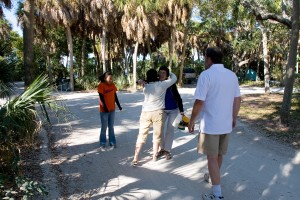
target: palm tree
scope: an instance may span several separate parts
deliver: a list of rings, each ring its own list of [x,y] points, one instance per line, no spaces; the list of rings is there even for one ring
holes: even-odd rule
[[[122,26],[123,30],[126,34],[126,39],[130,41],[134,41],[134,45],[133,66],[133,88],[136,88],[136,77],[137,57],[139,53],[139,45],[142,47],[146,46],[145,51],[149,54],[150,58],[150,64],[152,60],[151,52],[153,48],[155,50],[161,46],[163,42],[162,38],[165,38],[167,31],[159,35],[160,28],[166,30],[161,23],[158,10],[156,9],[156,5],[151,1],[145,1],[138,3],[135,1],[129,1],[123,6],[124,13],[122,17]]]
[[[54,1],[40,0],[42,1],[38,1],[38,7],[40,11],[40,15],[47,21],[49,21],[50,24],[55,26],[60,25],[64,26],[66,33],[68,46],[69,56],[70,62],[69,60],[70,68],[70,90],[74,92],[74,79],[73,64],[74,60],[73,55],[73,44],[72,33],[71,29],[72,25],[76,24],[78,20],[79,16],[80,6],[79,2],[75,0],[69,1],[66,3],[62,0],[52,0]]]
[[[171,1],[167,1],[165,7],[164,5],[165,20],[170,29],[169,49],[169,67],[171,70],[172,66],[175,49],[176,37],[177,26],[182,25],[186,26],[191,14],[191,9],[193,5],[194,4],[192,0],[183,0],[185,1],[177,0],[169,0]]]
[[[29,86],[33,81],[34,79],[33,66],[34,52],[33,48],[34,44],[34,26],[35,20],[34,16],[35,6],[35,1],[33,0],[25,0],[24,3],[24,13],[23,34],[24,54],[24,61],[25,81],[25,87]]]
[[[101,39],[101,54],[103,71],[107,71],[107,62],[106,64],[107,57],[107,53],[106,49],[108,38],[109,37],[111,38],[119,32],[115,33],[114,32],[115,28],[114,25],[116,25],[116,21],[118,17],[117,9],[116,8],[113,2],[109,0],[97,1],[99,0],[92,0],[85,6],[87,17],[87,24],[88,22],[90,27],[93,27],[92,30],[94,34],[100,35]]]
[[[0,0],[0,18],[4,17],[3,16],[3,6],[9,9],[12,7],[12,1],[10,0]]]

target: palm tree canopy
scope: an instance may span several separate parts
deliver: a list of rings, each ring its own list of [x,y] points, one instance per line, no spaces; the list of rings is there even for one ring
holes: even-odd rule
[[[12,1],[10,0],[0,0],[0,18],[4,17],[3,16],[3,6],[6,8],[10,9],[12,6]]]

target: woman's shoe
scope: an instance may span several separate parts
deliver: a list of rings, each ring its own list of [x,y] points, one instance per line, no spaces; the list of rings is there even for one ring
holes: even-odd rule
[[[173,159],[172,158],[172,156],[170,152],[169,151],[165,151],[166,159],[167,160]]]
[[[158,152],[157,154],[153,156],[153,160],[155,163],[158,159]]]
[[[163,149],[162,149],[157,153],[156,157],[159,158],[163,156],[164,156],[166,151]]]
[[[139,161],[134,160],[131,162],[131,166],[135,166],[133,167],[137,166],[138,162]]]

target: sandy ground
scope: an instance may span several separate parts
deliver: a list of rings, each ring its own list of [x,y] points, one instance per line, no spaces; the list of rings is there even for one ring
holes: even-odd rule
[[[135,142],[138,134],[139,118],[144,95],[140,92],[133,93],[119,92],[119,98],[124,111],[116,111],[115,124],[115,131],[117,142],[117,149],[111,149],[107,148],[104,152],[99,150],[99,142],[100,120],[98,106],[98,95],[94,93],[69,93],[61,93],[74,117],[69,123],[56,123],[51,132],[55,149],[47,153],[47,142],[45,142],[41,166],[46,171],[44,180],[49,190],[49,195],[46,199],[77,199],[130,200],[139,199],[152,200],[156,199],[165,200],[192,200],[201,199],[201,193],[210,192],[211,185],[203,181],[203,174],[207,171],[206,158],[196,152],[197,134],[193,135],[189,134],[187,130],[183,131],[176,129],[172,153],[174,158],[170,160],[161,159],[156,162],[151,161],[152,145],[152,134],[149,134],[147,142],[143,147],[140,157],[141,162],[137,168],[129,165],[133,157]],[[270,140],[239,121],[237,128],[232,132],[229,151],[224,160],[222,170],[222,188],[225,199],[240,200],[269,200],[299,199],[300,171],[300,153],[289,147]],[[194,88],[183,88],[179,90],[183,99],[185,111],[189,117],[193,103]],[[257,89],[242,88],[242,95],[251,92],[263,91],[263,89]]]

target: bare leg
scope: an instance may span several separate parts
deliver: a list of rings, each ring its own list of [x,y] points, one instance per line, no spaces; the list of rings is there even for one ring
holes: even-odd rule
[[[223,155],[220,155],[219,153],[218,157],[218,161],[219,169],[221,169],[223,159]]]
[[[212,184],[213,185],[220,185],[220,167],[219,162],[221,165],[222,161],[222,157],[221,157],[217,155],[209,155],[208,157],[207,155],[208,164],[208,168]]]
[[[159,148],[159,143],[153,143],[153,160],[156,161],[157,160],[156,156]]]
[[[143,145],[143,143],[136,143],[135,152],[134,159],[132,160],[137,161],[138,161],[138,157],[141,149]]]

